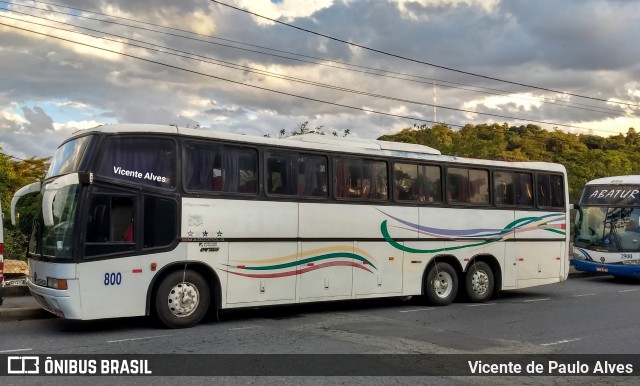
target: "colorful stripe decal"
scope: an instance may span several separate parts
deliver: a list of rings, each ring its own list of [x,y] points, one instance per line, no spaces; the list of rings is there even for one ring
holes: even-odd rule
[[[391,236],[388,229],[388,220],[381,221],[380,230],[382,235],[387,242],[395,248],[410,253],[433,253],[484,246],[499,241],[509,238],[513,238],[516,234],[526,232],[537,230],[542,230],[566,236],[566,224],[564,220],[565,213],[550,214],[538,217],[527,217],[516,220],[508,224],[502,229],[483,228],[457,229],[448,229],[427,227],[412,223],[390,215],[378,209],[381,213],[410,228],[400,227],[396,227],[403,229],[418,232],[416,233],[437,237],[449,237],[453,239],[457,237],[476,238],[484,238],[485,240],[481,242],[467,244],[433,249],[418,249],[409,247],[397,242]]]
[[[471,244],[456,246],[433,249],[429,250],[425,249],[417,249],[408,247],[397,242],[391,237],[388,231],[387,226],[387,220],[384,220],[381,224],[381,232],[386,241],[390,244],[395,248],[401,250],[405,252],[414,253],[435,253],[445,251],[454,250],[486,245],[501,240],[500,238],[485,241],[483,242]]]
[[[247,270],[270,270],[288,268],[309,263],[328,259],[345,258],[360,261],[371,266],[376,269],[375,265],[365,258],[354,253],[346,252],[337,252],[308,258],[300,260],[292,261],[283,264],[269,265],[251,266],[245,265],[243,268]],[[264,263],[263,259],[258,261],[253,261],[256,263]],[[225,265],[228,267],[236,266],[235,265]]]
[[[366,271],[370,273],[374,273],[363,265],[348,261],[335,261],[333,262],[327,262],[312,266],[308,266],[304,268],[292,270],[284,272],[274,273],[268,273],[258,274],[252,273],[236,272],[227,270],[223,270],[230,274],[246,277],[253,278],[277,278],[303,274],[312,271],[329,267],[338,266],[342,266],[358,268]]]
[[[360,248],[354,247],[351,245],[345,245],[343,246],[336,246],[320,248],[315,249],[302,252],[299,256],[296,252],[296,254],[292,254],[284,256],[261,260],[260,259],[259,263],[264,264],[271,263],[275,263],[294,260],[298,258],[303,258],[308,256],[312,256],[326,253],[335,252],[352,252],[360,255],[370,260],[375,260],[368,252]],[[241,263],[256,263],[256,260],[234,260],[234,262]]]
[[[508,224],[503,229],[485,228],[455,229],[436,228],[423,226],[398,218],[378,209],[383,214],[423,234],[430,235],[436,237],[456,237],[479,238],[490,238],[503,236],[515,231],[528,231],[540,229],[564,235],[566,233],[555,229],[566,229],[566,225],[564,222],[556,224],[553,223],[564,221],[564,213],[558,213],[550,214],[538,217],[527,217],[516,220]]]

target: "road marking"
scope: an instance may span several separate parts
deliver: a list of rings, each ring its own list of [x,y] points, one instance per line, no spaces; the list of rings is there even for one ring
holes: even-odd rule
[[[541,346],[548,346],[562,344],[577,341],[581,340],[583,338],[574,338],[576,339],[565,340],[561,340],[556,342],[550,343],[541,344]]]
[[[107,343],[116,343],[130,341],[135,341],[153,339],[163,337],[169,337],[172,335],[160,335],[156,336],[142,337],[137,338],[133,338],[116,340],[107,341]]]
[[[550,300],[550,298],[542,298],[540,299],[534,299],[524,300],[524,302],[534,302]]]
[[[231,328],[227,330],[229,331],[245,330],[249,329],[262,328],[262,326],[246,326],[248,327],[245,327]]]
[[[403,310],[398,312],[405,313],[410,312],[427,311],[433,310],[436,308],[425,308],[421,309],[405,310]]]
[[[465,306],[470,307],[474,307],[487,306],[491,306],[496,304],[498,303],[483,303],[481,304],[470,304]]]
[[[589,296],[593,296],[597,295],[594,293],[590,293],[592,294],[582,294],[572,296],[574,297],[580,297]]]
[[[4,350],[0,351],[0,353],[7,353],[18,352],[26,351],[30,351],[34,350],[31,348],[25,348],[27,349],[22,349]]]
[[[637,289],[631,289],[627,290],[622,290],[618,291],[619,293],[628,292],[634,292],[639,290]]]

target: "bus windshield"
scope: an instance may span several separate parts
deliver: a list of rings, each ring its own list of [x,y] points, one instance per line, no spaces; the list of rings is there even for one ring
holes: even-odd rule
[[[640,208],[616,207],[598,207],[583,207],[580,220],[576,228],[575,245],[579,247],[592,247],[598,250],[612,252],[628,252],[640,250],[640,228],[639,224],[640,212]]]
[[[83,136],[67,142],[60,147],[58,149],[52,161],[46,176],[46,178],[52,177],[77,171],[79,171],[82,159],[86,149],[91,140],[92,136]]]
[[[73,260],[73,237],[75,226],[76,211],[79,194],[79,185],[70,185],[59,189],[55,197],[53,204],[53,211],[54,225],[50,227],[45,226],[41,216],[34,227],[29,245],[29,253],[37,255],[42,255],[48,258],[66,260]]]

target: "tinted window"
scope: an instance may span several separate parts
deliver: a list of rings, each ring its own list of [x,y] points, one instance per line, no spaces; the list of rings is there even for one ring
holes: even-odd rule
[[[342,198],[364,200],[387,200],[388,196],[388,183],[386,162],[369,160],[338,158],[335,165],[336,177],[336,198]]]
[[[102,176],[114,178],[140,184],[165,188],[175,188],[176,160],[176,152],[175,143],[172,139],[149,138],[113,137],[108,139],[104,147],[104,152],[100,163],[97,168],[97,173]]]
[[[525,206],[529,207],[533,206],[533,187],[532,178],[531,174],[525,173],[516,173],[516,182],[515,186],[516,190],[515,205],[520,206]]]
[[[462,168],[453,168],[451,167],[447,169],[447,197],[449,202],[456,203],[468,203],[480,205],[484,205],[489,204],[489,174],[487,170],[470,169]]]
[[[419,201],[419,192],[418,165],[396,163],[394,166],[394,199],[400,201]]]
[[[327,197],[328,193],[327,159],[323,156],[295,153],[297,152],[267,152],[266,181],[267,195],[283,195],[303,197]]]
[[[538,173],[536,176],[536,182],[537,204],[540,207],[564,208],[564,193],[563,180],[562,176],[558,175],[542,173]]]
[[[498,171],[494,173],[494,200],[496,205],[501,206],[526,206],[531,207],[533,202],[531,185],[532,187],[532,178],[530,174],[524,173],[508,172]]]
[[[47,173],[47,177],[65,174],[75,172],[79,170],[81,162],[84,156],[85,150],[93,137],[91,136],[85,136],[73,140],[66,143],[59,148],[58,148]]]
[[[441,202],[442,198],[441,187],[440,168],[435,166],[406,164],[396,163],[394,167],[394,199],[401,201],[436,202]]]
[[[187,167],[185,173],[185,183],[187,190],[238,193],[247,193],[256,194],[258,190],[257,178],[258,174],[257,150],[250,148],[245,148],[207,143],[188,143],[186,147]]]
[[[95,195],[90,198],[88,215],[86,227],[86,233],[85,256],[92,256],[122,252],[135,250],[134,209],[134,197],[128,196]]]
[[[144,220],[143,247],[148,248],[161,247],[171,245],[177,238],[177,206],[174,200],[158,198],[159,197],[146,196],[144,199]]]
[[[447,169],[447,201],[452,203],[463,202],[468,202],[469,183],[468,176],[468,169],[456,168],[450,168]]]

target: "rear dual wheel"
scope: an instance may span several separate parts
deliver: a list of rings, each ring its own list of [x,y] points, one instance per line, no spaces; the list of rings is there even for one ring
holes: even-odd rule
[[[467,271],[465,281],[467,294],[470,300],[474,302],[486,302],[492,295],[494,287],[494,276],[490,267],[487,263],[480,261],[476,262],[474,261]]]

